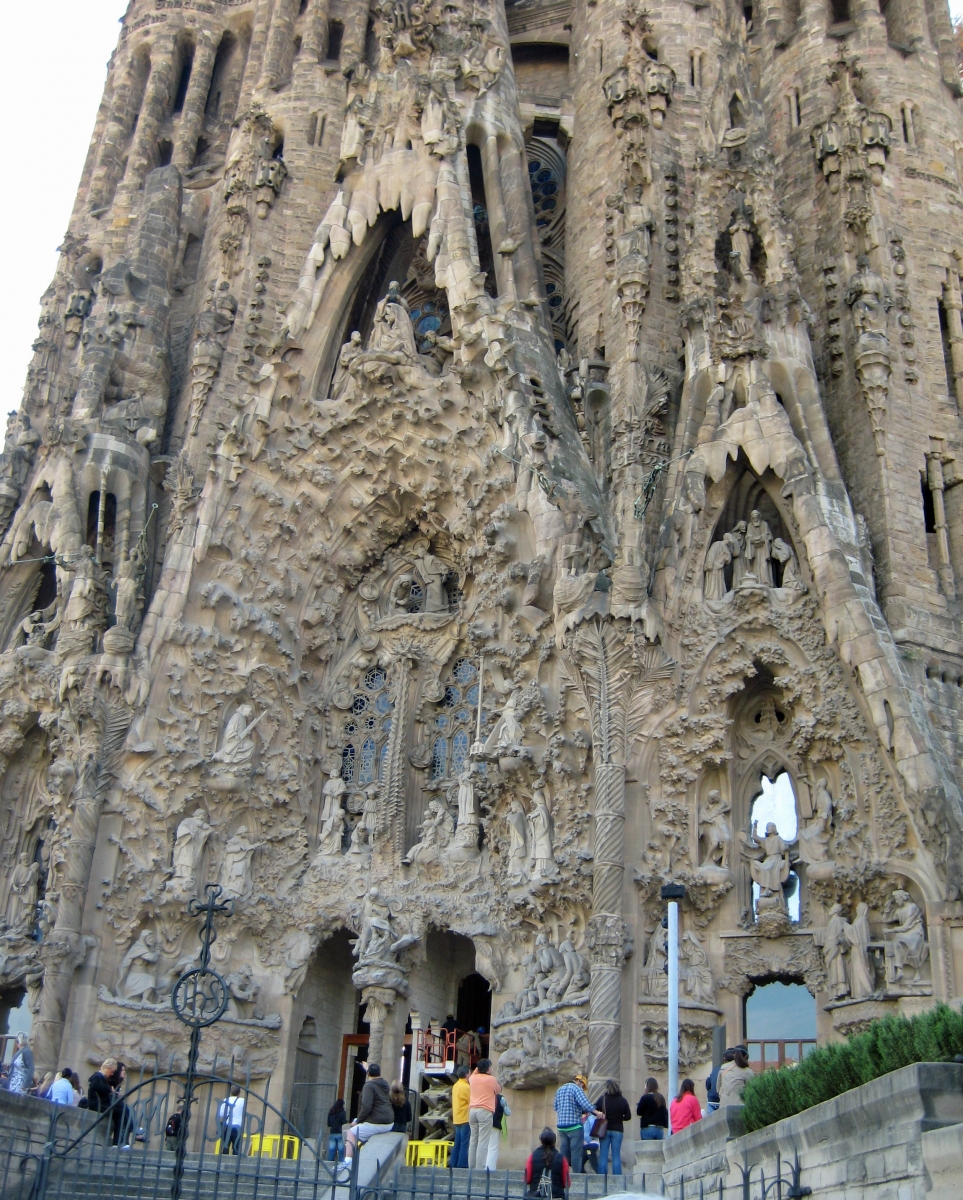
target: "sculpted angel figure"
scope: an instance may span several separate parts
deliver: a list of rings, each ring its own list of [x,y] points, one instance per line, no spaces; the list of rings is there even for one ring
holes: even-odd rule
[[[340,775],[332,775],[326,782],[322,790],[323,804],[317,854],[328,856],[338,856],[341,851],[344,823],[343,799],[348,787]]]
[[[517,690],[512,690],[497,723],[480,750],[483,757],[495,757],[517,751],[523,744],[523,730],[516,714]]]
[[[252,765],[255,749],[255,742],[249,735],[266,714],[267,709],[252,720],[254,710],[250,704],[245,703],[240,705],[227,724],[221,749],[212,756],[212,761],[222,763],[231,768],[234,774],[242,772]]]

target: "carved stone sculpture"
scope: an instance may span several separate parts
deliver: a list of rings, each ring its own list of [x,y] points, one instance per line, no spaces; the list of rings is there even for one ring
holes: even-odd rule
[[[232,899],[243,899],[250,893],[253,883],[251,872],[252,859],[256,851],[264,846],[265,842],[253,842],[248,839],[248,826],[242,824],[228,840],[224,849],[218,878],[224,897]]]
[[[172,876],[164,889],[177,898],[189,898],[198,892],[198,873],[206,844],[213,829],[208,823],[206,810],[200,806],[192,815],[181,820],[177,827],[173,853]]]
[[[699,837],[703,847],[701,863],[728,868],[731,844],[731,835],[729,823],[730,804],[722,798],[718,789],[711,789],[699,814]]]
[[[10,928],[21,936],[28,936],[36,921],[39,879],[39,862],[29,861],[26,852],[22,852],[10,878],[10,897],[8,907],[8,919]]]
[[[810,864],[823,863],[829,861],[833,807],[832,798],[825,780],[819,779],[815,789],[815,812],[811,821],[799,830],[798,839],[798,850],[800,859]]]
[[[156,946],[156,938],[152,931],[144,930],[125,955],[118,970],[117,996],[127,1000],[149,1002],[154,1000],[157,986],[156,977],[156,966],[160,956]]]
[[[887,946],[887,965],[889,969],[889,981],[898,985],[906,983],[912,986],[922,983],[922,970],[929,957],[930,949],[927,941],[922,910],[914,902],[905,890],[897,889],[893,894],[885,934]],[[907,968],[913,972],[911,979],[905,979]]]
[[[875,971],[869,950],[869,944],[872,939],[868,918],[868,905],[864,902],[858,902],[853,921],[844,925],[844,935],[849,946],[849,959],[850,997],[855,1000],[865,999],[873,995],[876,989],[875,978]]]

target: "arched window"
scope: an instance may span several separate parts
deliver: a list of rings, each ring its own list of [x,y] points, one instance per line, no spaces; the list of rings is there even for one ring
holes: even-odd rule
[[[764,836],[769,825],[774,825],[777,833],[787,843],[795,842],[798,832],[798,821],[796,797],[789,774],[782,770],[772,780],[763,774],[761,778],[761,790],[751,803],[750,820],[752,828],[758,827],[758,837]],[[798,923],[800,916],[800,892],[799,879],[795,871],[791,871],[783,887],[790,919],[794,923]],[[754,913],[759,909],[760,885],[753,881],[752,892]]]
[[[439,702],[437,713],[432,723],[432,759],[429,778],[433,781],[457,778],[467,768],[478,702],[478,674],[476,666],[467,658],[459,658],[453,665],[443,699]]]
[[[745,1035],[751,1064],[757,1071],[799,1061],[816,1047],[816,1007],[814,998],[803,983],[789,979],[765,982],[755,987],[745,1000]]]
[[[392,704],[388,692],[388,677],[383,667],[373,667],[366,672],[360,688],[353,697],[351,706],[343,721],[342,731],[343,735],[341,777],[350,788],[360,789],[380,778],[391,725]]]

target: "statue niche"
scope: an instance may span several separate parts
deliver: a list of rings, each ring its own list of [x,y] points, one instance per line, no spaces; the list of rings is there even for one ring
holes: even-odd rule
[[[732,490],[718,521],[704,561],[704,598],[711,611],[719,611],[732,601],[734,593],[765,590],[774,603],[782,607],[795,602],[807,589],[803,581],[798,558],[778,507],[764,486],[752,473],[747,470]]]

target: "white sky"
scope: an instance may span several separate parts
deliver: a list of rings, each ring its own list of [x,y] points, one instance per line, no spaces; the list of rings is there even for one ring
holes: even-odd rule
[[[5,423],[5,413],[18,407],[37,329],[39,299],[52,278],[57,262],[56,250],[65,231],[103,89],[107,60],[118,39],[118,21],[127,7],[126,0],[23,0],[4,5],[5,43],[8,49],[0,76],[0,109],[16,116],[16,130],[8,148],[6,184],[0,190],[0,227],[5,231],[6,286],[0,294],[0,435]],[[951,13],[963,16],[963,0],[950,0]]]
[[[57,249],[65,233],[103,90],[108,59],[118,40],[120,18],[126,9],[126,0],[34,0],[4,4],[4,37],[6,48],[0,80],[0,108],[14,118],[6,156],[6,183],[0,190],[0,227],[4,232],[7,283],[0,295],[0,439],[7,411],[18,408],[37,330],[40,298],[52,279],[57,264]]]

